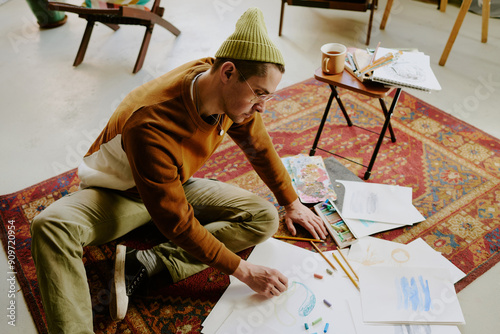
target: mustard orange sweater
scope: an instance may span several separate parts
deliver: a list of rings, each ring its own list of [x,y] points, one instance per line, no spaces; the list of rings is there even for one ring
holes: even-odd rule
[[[197,74],[209,70],[213,62],[212,57],[188,63],[164,75],[133,90],[120,104],[99,136],[90,148],[78,170],[82,187],[102,187],[138,193],[160,231],[168,238],[204,263],[231,275],[238,266],[240,258],[209,233],[194,216],[192,206],[187,202],[182,186],[212,155],[223,139],[215,125],[208,124],[198,114],[191,96],[191,83]],[[235,124],[227,117],[223,118],[222,126],[225,131],[245,153],[252,166],[275,195],[280,205],[287,205],[297,198],[289,176],[274,148],[260,115],[256,112],[254,117],[243,123]]]

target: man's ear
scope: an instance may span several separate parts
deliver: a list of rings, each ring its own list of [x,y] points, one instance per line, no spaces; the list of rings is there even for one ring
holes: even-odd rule
[[[227,83],[230,79],[231,77],[235,75],[236,69],[235,65],[231,62],[228,61],[223,64],[222,65],[220,71],[220,76],[223,83]]]

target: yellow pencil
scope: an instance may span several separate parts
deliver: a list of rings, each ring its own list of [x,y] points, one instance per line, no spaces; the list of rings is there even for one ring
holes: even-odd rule
[[[351,266],[350,264],[343,254],[343,253],[340,249],[339,252],[345,262],[351,270],[354,275],[357,279],[358,281],[359,279],[359,278],[354,270]]]
[[[331,263],[321,251],[314,243],[313,241],[310,241],[311,244],[316,250],[327,262],[334,270],[337,270],[335,266]]]
[[[347,275],[357,289],[359,289],[359,285],[357,283],[349,273],[336,256],[334,252],[332,252],[332,254],[335,259],[336,260]]]
[[[319,239],[303,238],[299,237],[283,236],[279,236],[275,235],[272,237],[279,239],[297,240],[298,241],[308,241],[321,242],[323,241]]]

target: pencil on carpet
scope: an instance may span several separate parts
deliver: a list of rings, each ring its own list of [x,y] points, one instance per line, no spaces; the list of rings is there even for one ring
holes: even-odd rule
[[[322,240],[318,239],[304,238],[300,237],[282,236],[275,235],[272,237],[279,239],[297,240],[298,241],[307,241],[322,242]]]

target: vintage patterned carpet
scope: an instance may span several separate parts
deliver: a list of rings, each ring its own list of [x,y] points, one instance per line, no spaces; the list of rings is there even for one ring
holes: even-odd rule
[[[406,243],[420,237],[450,260],[468,275],[456,285],[458,292],[500,260],[500,141],[440,111],[409,94],[403,93],[392,121],[397,137],[397,143],[384,142],[369,182],[392,184],[413,187],[414,204],[427,219],[421,224],[376,235],[381,238]],[[150,294],[141,298],[132,299],[126,320],[114,323],[108,316],[109,285],[116,242],[104,246],[86,248],[84,259],[93,300],[95,333],[199,333],[201,324],[229,283],[228,277],[211,268],[171,287],[161,287],[161,276],[152,285]],[[29,222],[34,216],[57,199],[77,189],[78,179],[73,170],[24,190],[0,197],[1,238],[12,265],[12,271],[17,271],[17,283],[21,288],[40,332],[47,332],[30,250]],[[280,91],[278,99],[270,102],[264,116],[268,129],[281,156],[308,153],[311,146],[330,91],[328,86],[311,79]],[[273,201],[273,197],[251,169],[240,150],[227,138],[216,154],[197,175],[220,179],[251,190]],[[333,110],[322,137],[322,146],[366,165],[377,135],[358,128],[346,126],[340,112]],[[378,101],[341,90],[341,94],[354,122],[377,130],[382,124]],[[162,241],[153,227],[147,227],[121,240],[137,247],[145,247]],[[362,167],[340,159],[343,164],[361,178],[365,172]],[[321,247],[330,250],[334,244],[330,240]],[[247,250],[240,255],[246,258],[251,250]],[[287,233],[282,226],[280,233]]]

